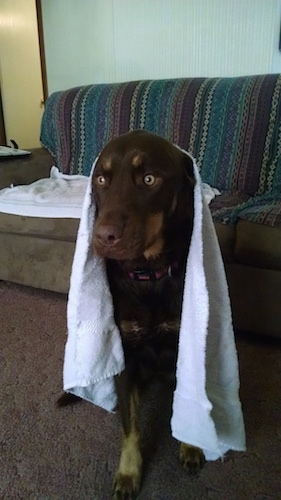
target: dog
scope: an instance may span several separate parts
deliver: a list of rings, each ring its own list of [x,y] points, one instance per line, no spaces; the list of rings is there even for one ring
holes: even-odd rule
[[[115,321],[120,330],[125,358],[125,370],[115,380],[119,408],[123,430],[123,440],[119,467],[115,476],[114,489],[114,498],[130,498],[137,494],[140,488],[142,473],[141,437],[139,428],[138,409],[140,402],[140,391],[156,373],[164,373],[170,368],[175,371],[185,269],[193,226],[194,206],[194,181],[192,159],[168,140],[143,130],[137,130],[123,135],[109,142],[100,155],[94,171],[92,189],[97,209],[93,238],[94,251],[106,260],[108,280],[113,299]],[[197,472],[205,462],[202,450],[183,442],[180,446],[180,459],[184,467],[192,472]]]
[[[194,188],[195,184],[192,159],[178,147],[162,137],[143,130],[135,130],[111,140],[99,155],[92,177],[92,191],[96,206],[96,214],[93,235],[94,252],[105,259],[108,281],[113,300],[115,321],[120,331],[125,359],[125,370],[114,378],[123,432],[121,455],[113,486],[113,498],[118,499],[133,499],[140,491],[143,468],[142,443],[139,421],[139,408],[142,390],[155,376],[160,375],[165,382],[169,377],[169,373],[175,374],[185,270],[193,226],[194,212]],[[187,443],[180,443],[180,460],[184,468],[195,474],[202,468],[205,458],[202,450]]]

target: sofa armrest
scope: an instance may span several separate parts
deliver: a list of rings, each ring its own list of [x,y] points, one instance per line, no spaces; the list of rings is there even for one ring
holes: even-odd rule
[[[29,184],[41,178],[47,178],[50,174],[50,169],[54,163],[53,159],[46,149],[42,148],[38,148],[34,149],[31,149],[31,154],[23,157],[18,157],[0,158],[0,190],[13,184],[14,185]]]

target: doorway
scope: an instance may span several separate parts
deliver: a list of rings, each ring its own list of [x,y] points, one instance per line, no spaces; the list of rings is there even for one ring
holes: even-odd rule
[[[11,138],[15,140],[21,149],[28,149],[40,147],[40,129],[44,103],[46,96],[44,95],[41,62],[41,49],[39,45],[39,24],[37,11],[40,7],[40,2],[33,0],[1,0],[0,21],[0,86],[2,98],[2,121],[0,112],[1,144],[6,137],[8,143]]]

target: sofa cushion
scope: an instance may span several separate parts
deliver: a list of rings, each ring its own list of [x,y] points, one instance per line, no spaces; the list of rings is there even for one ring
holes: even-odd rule
[[[28,217],[9,214],[1,213],[0,222],[0,233],[14,234],[27,236],[31,236],[53,240],[58,240],[70,242],[75,242],[79,223],[79,219],[48,218],[34,217]]]
[[[211,202],[210,207],[221,248],[224,261],[227,263],[235,262],[261,268],[270,269],[281,270],[281,197],[279,193],[270,193],[259,196],[251,197],[245,194],[237,192],[226,192],[214,198]]]
[[[224,263],[232,263],[234,260],[235,232],[235,228],[229,225],[220,223],[215,221],[214,224],[216,231]]]
[[[234,255],[235,262],[253,267],[281,271],[281,227],[273,227],[266,225],[245,220],[239,220],[236,227],[236,231]]]

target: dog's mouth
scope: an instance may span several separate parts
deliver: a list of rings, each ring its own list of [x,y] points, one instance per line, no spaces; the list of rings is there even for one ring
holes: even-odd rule
[[[163,246],[162,238],[157,239],[149,244],[149,246],[145,247],[140,244],[135,243],[135,244],[129,246],[125,245],[122,238],[116,241],[112,244],[103,245],[98,242],[94,239],[93,243],[96,254],[103,258],[119,260],[135,260],[140,258],[143,256],[147,259],[156,257],[160,254]]]
[[[94,247],[97,254],[101,257],[109,259],[120,260],[132,260],[137,259],[141,255],[141,251],[137,249],[124,247],[121,242],[117,242],[113,245],[108,245],[104,246],[96,243],[94,239]]]
[[[94,233],[93,242],[96,253],[101,257],[118,260],[134,260],[144,256],[147,259],[154,258],[160,255],[163,248],[163,242],[162,231],[163,219],[162,214],[154,214],[148,219],[147,224],[143,227],[134,226],[132,230],[127,226],[123,226],[116,224],[104,224],[98,223],[95,228]]]
[[[93,244],[96,252],[99,256],[110,259],[123,260],[134,260],[143,256],[147,259],[158,257],[163,248],[163,213],[157,213],[150,215],[145,224],[125,225],[118,223],[102,223],[98,221],[94,230]]]
[[[133,260],[139,258],[142,254],[144,250],[142,243],[139,239],[136,234],[130,235],[126,235],[126,231],[115,231],[114,235],[112,230],[111,232],[109,226],[107,230],[104,226],[102,229],[103,236],[101,238],[101,229],[99,228],[94,233],[93,243],[95,251],[100,257],[111,259],[120,260]],[[108,235],[104,236],[105,232]]]

